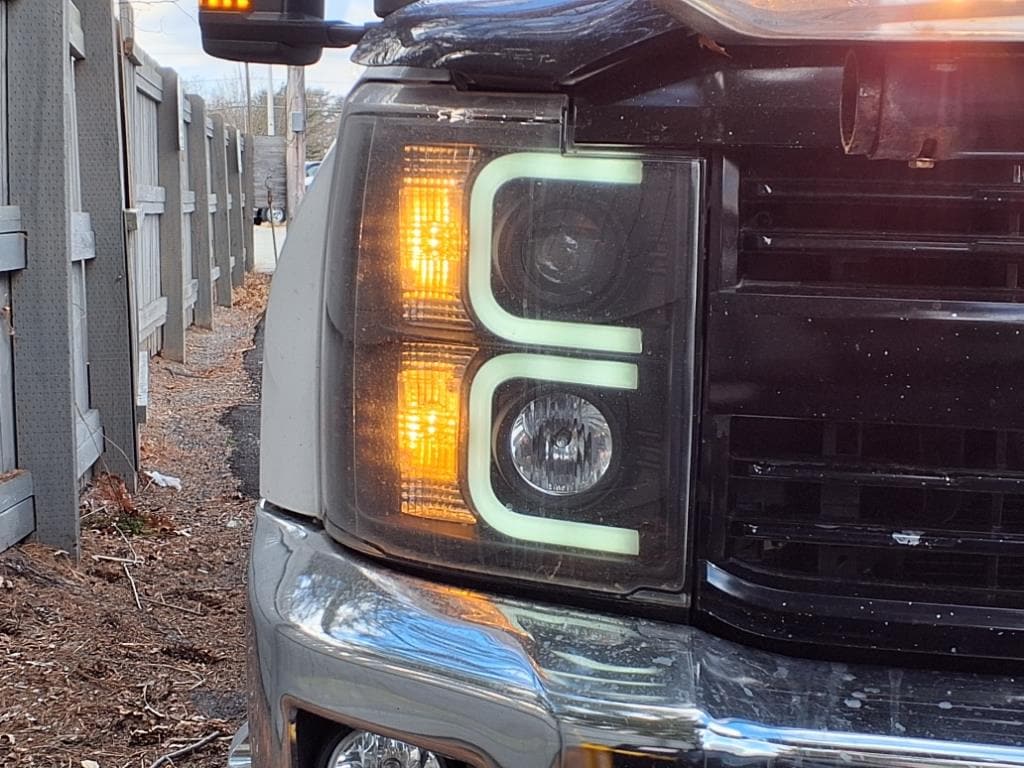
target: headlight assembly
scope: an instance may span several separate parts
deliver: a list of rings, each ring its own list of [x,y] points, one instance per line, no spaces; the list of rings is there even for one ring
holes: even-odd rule
[[[517,113],[515,99],[476,97],[458,121],[439,124],[436,112],[422,107],[441,93],[450,100],[456,95],[446,89],[365,85],[345,120],[328,275],[323,391],[326,520],[331,530],[355,547],[424,566],[476,572],[487,577],[552,582],[621,595],[641,589],[682,590],[690,450],[699,166],[698,161],[612,154],[580,155],[560,151],[561,101],[550,99]]]

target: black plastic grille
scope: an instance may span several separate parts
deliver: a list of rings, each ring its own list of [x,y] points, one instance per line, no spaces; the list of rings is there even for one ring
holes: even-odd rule
[[[816,166],[816,160],[786,153],[752,160],[742,177],[739,276],[747,285],[820,285],[844,294],[893,295],[953,298],[980,296],[994,300],[1020,301],[1023,289],[1020,279],[1022,216],[1024,209],[1024,180],[1020,166],[1004,163],[948,164],[932,170],[915,170],[899,165],[874,163],[856,158]]]
[[[1024,659],[1024,280],[1024,172],[1019,164],[1001,161],[951,163],[925,171],[826,153],[779,152],[721,162],[716,188],[723,198],[709,285],[702,485],[705,489],[699,610],[741,630],[772,639],[858,648]]]
[[[923,588],[945,587],[959,590],[962,602],[1024,606],[1024,434],[942,428],[832,423],[778,419],[737,418],[731,423],[729,516],[726,558],[747,573],[814,580],[813,589],[830,582],[847,594],[913,600]]]

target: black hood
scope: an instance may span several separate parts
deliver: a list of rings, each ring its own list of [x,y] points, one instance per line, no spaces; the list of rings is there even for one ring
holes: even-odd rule
[[[393,66],[444,69],[466,82],[498,87],[519,87],[527,84],[533,89],[553,90],[586,74],[614,63],[629,50],[673,33],[687,35],[684,24],[649,0],[423,0],[392,14],[364,36],[352,59],[367,66]]]

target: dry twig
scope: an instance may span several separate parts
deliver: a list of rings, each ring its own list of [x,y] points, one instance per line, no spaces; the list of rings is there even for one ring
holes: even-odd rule
[[[158,768],[163,765],[170,762],[174,759],[195,752],[221,735],[219,731],[214,731],[201,739],[173,752],[165,754],[152,763],[148,768]]]
[[[139,560],[139,557],[130,541],[125,534],[120,528],[119,526],[115,525],[114,528],[123,540],[127,546],[133,558],[137,561]]]
[[[92,555],[91,558],[96,561],[104,561],[115,562],[130,565],[139,565],[142,561],[135,559],[130,559],[119,557],[100,555]]]
[[[144,597],[145,602],[158,605],[170,609],[183,612],[200,617],[205,615],[204,613],[198,610],[184,606],[168,603],[162,600],[148,597]]]
[[[123,570],[129,581],[134,598],[139,611],[142,612],[143,610],[139,594],[134,580],[130,572],[126,563],[122,563]]]

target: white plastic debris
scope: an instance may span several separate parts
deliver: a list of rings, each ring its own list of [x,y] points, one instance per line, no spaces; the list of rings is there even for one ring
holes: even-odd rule
[[[920,545],[924,533],[919,531],[900,531],[892,533],[892,539],[899,544],[912,547]]]
[[[162,487],[168,487],[180,491],[182,488],[182,481],[178,478],[155,471],[145,471],[146,476],[150,478],[155,485]]]

